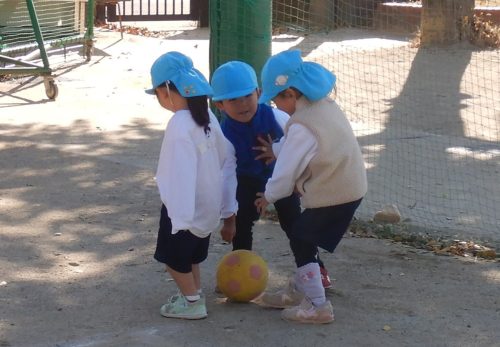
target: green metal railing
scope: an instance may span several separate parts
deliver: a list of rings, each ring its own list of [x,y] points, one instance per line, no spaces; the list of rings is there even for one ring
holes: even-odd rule
[[[47,49],[62,47],[73,44],[82,44],[86,60],[90,62],[93,45],[93,34],[94,0],[82,1],[49,0],[5,0],[0,0],[0,75],[38,75],[43,77],[46,94],[49,99],[56,99],[59,90],[53,79],[47,53]],[[41,62],[31,62],[29,57],[34,51],[40,55]]]

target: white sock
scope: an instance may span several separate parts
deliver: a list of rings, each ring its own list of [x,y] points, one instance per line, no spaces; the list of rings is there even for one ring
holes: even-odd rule
[[[326,300],[325,291],[322,284],[321,279],[320,268],[318,263],[309,263],[303,266],[302,266],[297,269],[296,278],[296,283],[299,290],[303,291],[315,306],[319,306],[323,304]]]
[[[188,302],[193,303],[191,302],[195,302],[200,299],[200,295],[198,294],[196,295],[186,295],[185,298],[186,298]]]

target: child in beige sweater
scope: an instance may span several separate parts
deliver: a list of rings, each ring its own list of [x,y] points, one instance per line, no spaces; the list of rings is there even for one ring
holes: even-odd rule
[[[258,148],[263,151],[262,157],[277,157],[273,174],[266,185],[265,190],[255,202],[259,211],[264,211],[267,205],[297,190],[301,196],[301,204],[305,208],[297,222],[293,225],[290,242],[297,267],[296,274],[287,288],[276,293],[264,293],[261,299],[263,305],[283,308],[282,319],[308,323],[330,323],[334,318],[331,302],[327,300],[321,283],[320,270],[315,256],[319,247],[331,252],[335,250],[347,229],[367,190],[366,171],[360,148],[349,122],[337,104],[328,97],[335,84],[336,76],[319,64],[303,61],[298,50],[282,52],[269,58],[262,70],[262,93],[259,102],[268,102],[272,99],[277,107],[292,115],[285,128],[285,135],[279,143],[272,144],[264,142]]]

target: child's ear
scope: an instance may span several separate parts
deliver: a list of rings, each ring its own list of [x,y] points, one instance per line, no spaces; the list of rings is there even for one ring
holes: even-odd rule
[[[223,102],[221,101],[214,101],[213,103],[217,108],[218,109],[221,111],[225,111],[224,110]]]
[[[261,96],[261,89],[260,88],[256,88],[257,99],[258,98]]]

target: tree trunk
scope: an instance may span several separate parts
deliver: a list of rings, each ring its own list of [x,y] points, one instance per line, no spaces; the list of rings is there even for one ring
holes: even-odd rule
[[[469,32],[468,28],[472,20],[474,5],[474,0],[422,0],[421,31],[421,38],[420,42],[423,46],[435,44],[451,44],[467,38]]]

